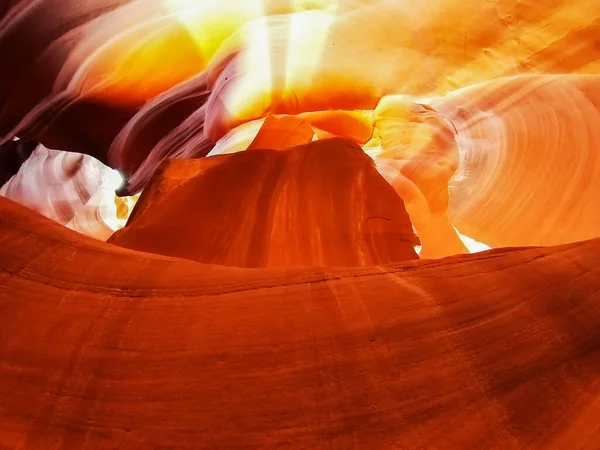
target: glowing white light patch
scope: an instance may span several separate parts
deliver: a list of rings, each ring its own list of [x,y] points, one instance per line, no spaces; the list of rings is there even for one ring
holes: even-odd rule
[[[120,173],[116,170],[112,170],[107,176],[107,180],[106,181],[112,190],[113,186],[115,191],[116,190],[123,186],[124,180],[124,179]]]
[[[459,237],[465,246],[466,246],[470,253],[476,253],[492,249],[485,244],[477,241],[469,237],[462,234],[455,228],[456,231]]]

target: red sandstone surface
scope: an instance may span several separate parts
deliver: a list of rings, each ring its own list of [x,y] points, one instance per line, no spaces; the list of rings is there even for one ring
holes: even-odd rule
[[[241,267],[340,266],[366,266],[419,259],[412,246],[419,244],[402,200],[377,172],[374,162],[354,143],[340,139],[330,139],[282,150],[253,150],[239,153],[192,160],[172,160],[158,173],[142,195],[126,227],[113,235],[107,242],[125,247],[152,253],[185,258],[204,263]]]
[[[598,240],[556,247],[496,250],[475,255],[364,268],[236,269],[158,256],[109,245],[70,231],[8,200],[0,199],[0,255],[2,327],[0,331],[0,444],[5,448],[268,448],[280,446],[299,448],[595,448],[600,438],[599,413],[600,330]]]
[[[597,0],[210,0],[0,0],[0,449],[265,448],[320,449],[600,449],[600,5]]]

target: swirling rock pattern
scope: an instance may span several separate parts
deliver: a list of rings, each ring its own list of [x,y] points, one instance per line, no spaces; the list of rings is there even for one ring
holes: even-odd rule
[[[232,443],[241,448],[464,448],[584,448],[599,441],[598,417],[600,356],[599,269],[600,240],[557,247],[499,250],[436,261],[419,261],[368,268],[240,269],[202,264],[123,249],[78,234],[0,197],[0,401],[0,445],[7,448],[214,448]]]
[[[493,247],[531,245],[553,245],[600,237],[600,216],[595,205],[600,197],[598,151],[600,141],[600,75],[525,75],[501,78],[456,91],[442,97],[428,99],[424,105],[411,96],[385,96],[372,114],[374,133],[363,149],[376,161],[381,172],[405,201],[414,223],[431,220],[435,215],[446,214],[453,225],[469,236]],[[416,212],[411,211],[411,203],[415,204]],[[458,252],[457,248],[446,253]]]
[[[528,245],[551,245],[588,239],[600,236],[600,215],[597,204],[600,194],[600,75],[554,75],[550,76],[522,76],[503,78],[464,89],[432,102],[436,109],[456,127],[460,166],[451,183],[450,217],[454,225],[470,237],[494,247]]]
[[[598,72],[600,14],[596,0],[579,0],[576,6],[566,0],[484,2],[470,0],[462,6],[469,14],[458,11],[453,0],[439,0],[422,4],[398,0],[310,1],[185,1],[99,0],[67,3],[52,0],[10,2],[0,21],[0,63],[11,68],[0,75],[0,97],[4,103],[0,121],[0,135],[9,140],[16,134],[24,139],[37,140],[49,147],[89,154],[134,178],[122,193],[138,192],[166,157],[198,157],[207,154],[214,143],[237,125],[275,113],[297,114],[309,111],[374,108],[382,96],[397,94],[424,95],[440,94],[503,75],[526,72]],[[154,107],[143,106],[150,100]],[[123,129],[132,133],[123,137]]]
[[[598,36],[586,40],[585,52],[578,48],[578,65],[574,65],[573,49],[559,48],[563,43],[561,37],[573,30],[585,30],[590,37],[598,28],[598,3],[582,1],[577,3],[577,9],[564,2],[469,2],[462,5],[471,12],[466,15],[456,9],[454,2],[440,1],[417,5],[394,1],[339,2],[335,11],[323,10],[292,16],[271,16],[249,23],[230,44],[226,40],[222,54],[215,56],[224,59],[241,47],[241,51],[223,67],[223,75],[214,84],[215,94],[209,99],[207,124],[208,133],[213,139],[219,137],[236,125],[261,116],[265,111],[293,114],[310,110],[373,108],[382,96],[397,93],[417,95],[438,94],[509,73],[518,67],[519,71],[544,72],[544,65],[553,62],[552,70],[558,70],[557,59],[569,59],[578,70],[597,71]],[[544,56],[540,51],[555,46],[555,52]]]
[[[0,196],[0,448],[351,448],[546,449],[597,448],[600,441],[600,239],[599,194],[597,151],[600,147],[600,8],[597,0],[465,0],[431,0],[10,0],[0,3],[0,191],[22,205]],[[550,245],[542,248],[504,248],[470,256],[460,231],[491,246]],[[125,176],[119,196],[145,191],[131,214],[135,198],[115,198],[111,167]],[[102,243],[129,218],[127,226]]]
[[[85,155],[52,150],[39,145],[33,152],[32,156],[23,164],[17,174],[0,188],[0,194],[48,217],[70,228],[90,236],[104,240],[117,230],[123,227],[135,203],[136,198],[119,198],[115,196],[115,190],[122,181],[117,173],[93,158]]]

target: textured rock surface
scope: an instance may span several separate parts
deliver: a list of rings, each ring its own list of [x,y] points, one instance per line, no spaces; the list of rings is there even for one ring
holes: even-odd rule
[[[366,0],[0,0],[0,180],[1,192],[22,205],[0,196],[0,449],[252,448],[361,449],[596,449],[600,447],[600,245],[599,185],[600,111],[600,4],[595,0]],[[435,260],[419,260],[412,246],[418,234],[422,259],[466,253],[468,239],[457,230],[491,246],[546,245],[550,247],[505,248]],[[127,219],[135,199],[115,198],[109,166],[125,176],[119,195],[144,192],[127,225],[107,243],[82,234],[104,239]]]
[[[0,197],[0,445],[6,448],[212,448],[232,445],[241,448],[349,448],[594,448],[599,439],[600,353],[599,240],[557,247],[501,250],[434,261],[420,261],[370,268],[342,269],[233,269],[141,253],[88,239]]]
[[[218,139],[239,124],[264,117],[266,113],[307,113],[315,110],[373,109],[384,94],[437,95],[497,77],[519,73],[599,73],[600,9],[596,0],[543,0],[468,1],[457,8],[454,0],[439,0],[416,4],[407,0],[297,1],[230,0],[218,2],[191,0],[154,1],[100,0],[81,2],[56,0],[18,1],[3,10],[0,23],[0,62],[11,69],[0,73],[0,96],[4,104],[0,120],[0,136],[10,140],[13,135],[39,141],[48,147],[87,153],[134,178],[123,192],[139,191],[166,157],[204,157]]]
[[[40,145],[34,150],[32,155],[9,181],[0,188],[0,194],[64,225],[79,232],[105,241],[114,231],[123,227],[135,203],[137,197],[128,197],[120,198],[115,196],[115,191],[122,181],[118,174],[95,159],[85,155],[47,149]]]
[[[418,259],[413,247],[418,243],[402,201],[378,173],[373,162],[357,144],[340,139],[329,139],[285,150],[252,150],[240,153],[186,161],[171,160],[145,190],[126,227],[113,235],[108,242],[121,246],[153,253],[186,258],[205,263],[242,267],[337,266],[364,266]]]
[[[600,75],[555,75],[551,76],[522,76],[498,79],[458,91],[432,103],[438,111],[455,125],[461,165],[452,182],[449,214],[454,225],[468,236],[492,246],[547,245],[579,241],[600,236],[600,213],[598,207],[600,196]]]
[[[505,1],[483,2],[472,0],[462,3],[458,9],[455,2],[445,0],[419,3],[390,0],[336,2],[338,9],[313,11],[293,16],[270,16],[261,21],[252,21],[228,42],[215,58],[228,56],[241,46],[242,50],[223,67],[222,75],[214,84],[214,94],[209,100],[207,115],[207,133],[215,139],[237,124],[259,117],[266,111],[295,114],[312,110],[373,108],[382,96],[397,93],[417,95],[443,94],[457,88],[512,73],[579,72],[598,73],[599,6],[595,0],[573,2],[561,1]]]

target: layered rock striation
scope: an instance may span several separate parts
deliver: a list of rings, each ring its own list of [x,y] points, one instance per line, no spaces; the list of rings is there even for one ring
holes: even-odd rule
[[[419,243],[402,200],[378,173],[372,160],[353,142],[337,138],[319,141],[283,150],[254,149],[239,153],[192,160],[169,160],[143,193],[126,227],[113,235],[108,242],[121,246],[158,254],[181,257],[204,263],[243,267],[338,266],[367,266],[419,258],[413,247]]]
[[[558,449],[591,446],[600,439],[597,421],[599,402],[600,340],[598,240],[547,248],[503,249],[433,261],[413,261],[367,268],[283,268],[243,269],[204,264],[125,249],[85,237],[6,199],[0,198],[0,445],[7,448],[203,448],[228,447],[349,448],[535,448]]]

